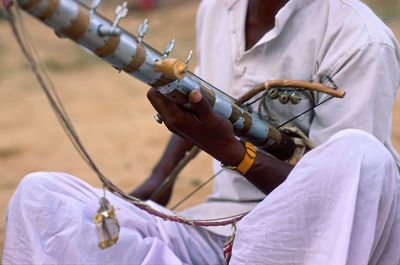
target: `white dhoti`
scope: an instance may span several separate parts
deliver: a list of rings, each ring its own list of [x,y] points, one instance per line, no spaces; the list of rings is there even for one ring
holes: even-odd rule
[[[116,213],[121,229],[117,244],[109,248],[101,250],[98,245],[98,237],[93,218],[99,206],[99,200],[103,193],[102,189],[96,189],[79,179],[63,173],[54,173],[41,172],[28,175],[21,182],[9,203],[7,211],[6,234],[5,246],[3,254],[3,264],[144,264],[223,264],[223,255],[222,248],[226,238],[212,233],[202,228],[170,222],[153,216],[112,194],[107,192],[107,198],[116,209]]]
[[[400,212],[398,203],[399,195],[399,173],[391,154],[371,135],[355,130],[346,130],[335,135],[327,142],[305,155],[284,182],[270,194],[249,214],[239,223],[232,254],[231,264],[307,264],[314,265],[371,264],[394,265],[400,262]],[[204,229],[165,221],[144,212],[120,198],[108,193],[107,197],[117,209],[116,213],[121,226],[120,237],[116,245],[104,250],[99,250],[96,231],[93,219],[102,190],[95,189],[77,178],[61,173],[35,173],[24,178],[9,203],[3,264],[219,264],[223,263],[222,246],[226,238],[212,233]]]
[[[231,264],[265,264],[350,265],[374,264],[391,265],[400,264],[400,219],[399,196],[399,173],[393,157],[382,144],[372,136],[363,132],[354,130],[346,130],[336,134],[327,142],[305,155],[283,183],[270,194],[239,223],[235,240],[233,246]]]

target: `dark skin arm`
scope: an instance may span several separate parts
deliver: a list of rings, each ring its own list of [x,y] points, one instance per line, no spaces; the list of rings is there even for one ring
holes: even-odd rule
[[[163,182],[169,175],[175,167],[184,156],[187,151],[191,149],[194,145],[186,140],[176,135],[172,135],[168,144],[161,158],[153,169],[152,173],[148,179],[140,185],[140,186],[129,194],[142,200],[146,200],[150,198],[153,193]],[[166,191],[155,201],[158,203],[165,206],[170,199],[172,191],[172,187]]]
[[[148,93],[148,97],[153,106],[163,118],[165,124],[170,131],[190,141],[215,158],[223,163],[231,165],[238,165],[243,158],[245,153],[245,149],[242,143],[238,141],[235,137],[232,124],[225,118],[213,110],[199,91],[195,90],[190,93],[188,98],[191,105],[190,110],[178,106],[175,102],[161,94],[153,87]],[[262,191],[267,194],[269,193],[285,180],[293,167],[288,164],[283,162],[258,152],[253,165],[246,174],[245,177]]]
[[[194,124],[186,124],[187,119],[183,119],[183,123],[179,124],[179,119],[175,119],[167,124],[168,128],[182,137],[179,141],[177,136],[172,137],[165,153],[153,171],[152,175],[137,189],[131,194],[142,199],[148,199],[152,193],[162,182],[190,147],[194,143],[219,160],[227,164],[236,165],[240,162],[244,155],[244,150],[243,145],[234,138],[232,126],[228,121],[215,112],[211,115],[202,113],[196,113],[196,110],[189,112],[175,105],[179,110],[185,113],[183,117],[192,118],[198,122],[197,128],[190,127]],[[250,49],[264,34],[274,26],[276,13],[286,4],[288,0],[264,1],[266,0],[249,0],[246,19],[246,50]],[[286,179],[292,167],[282,162],[259,153],[258,152],[253,165],[245,176],[246,178],[266,194],[270,192]],[[154,89],[149,91],[148,96],[153,105],[166,120],[169,114],[174,117],[175,113],[171,112],[167,114],[165,110],[170,105],[176,104],[169,100],[165,102],[166,98],[161,95]],[[170,190],[166,195],[161,197],[157,202],[165,205],[168,201],[170,197]],[[225,125],[220,128],[222,132],[214,132],[213,127],[216,123],[218,126],[220,121]],[[199,131],[198,125],[207,131],[200,133],[205,137],[194,137]],[[183,128],[188,125],[192,130],[187,131]],[[214,137],[214,133],[218,134],[219,138]]]

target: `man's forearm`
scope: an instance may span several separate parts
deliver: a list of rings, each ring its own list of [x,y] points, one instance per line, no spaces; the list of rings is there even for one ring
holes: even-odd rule
[[[188,141],[174,134],[173,134],[170,139],[168,144],[162,156],[159,161],[156,165],[153,170],[152,175],[160,175],[167,177],[179,162],[184,156],[186,152],[190,150],[194,145]]]
[[[160,186],[163,182],[170,174],[178,163],[184,157],[185,153],[193,147],[194,145],[178,136],[173,135],[170,140],[161,158],[153,170],[152,173],[146,181],[141,184],[141,185],[129,194],[133,196],[145,200],[150,199],[153,194]],[[155,201],[162,205],[166,205],[170,198],[172,190],[172,185],[167,190],[162,193]]]
[[[287,177],[293,168],[294,167],[289,164],[271,157],[259,152],[258,152],[252,166],[244,176],[248,180],[259,189],[266,194],[268,194],[281,184]]]

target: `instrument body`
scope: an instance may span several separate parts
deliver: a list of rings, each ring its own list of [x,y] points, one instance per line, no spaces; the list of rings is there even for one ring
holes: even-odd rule
[[[162,93],[181,105],[189,107],[187,100],[188,93],[194,89],[200,90],[204,95],[215,111],[231,121],[236,135],[245,140],[283,160],[290,158],[295,148],[291,139],[260,118],[257,113],[250,113],[237,105],[221,93],[212,87],[188,74],[176,77],[167,70],[163,70],[161,62],[169,60],[140,41],[144,36],[135,37],[122,29],[114,30],[117,25],[110,22],[85,6],[72,0],[17,0],[21,7],[53,29],[58,36],[69,38],[106,61],[119,70],[123,71],[149,85],[155,87]],[[117,13],[118,23],[120,18]]]

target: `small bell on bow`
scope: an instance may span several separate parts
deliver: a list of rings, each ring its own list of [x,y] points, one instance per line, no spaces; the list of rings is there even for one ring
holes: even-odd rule
[[[113,245],[117,242],[120,228],[118,221],[116,217],[114,208],[105,197],[102,197],[99,202],[100,203],[100,207],[97,212],[97,213],[94,217],[94,223],[95,223],[99,238],[99,247],[102,249],[109,247]]]

